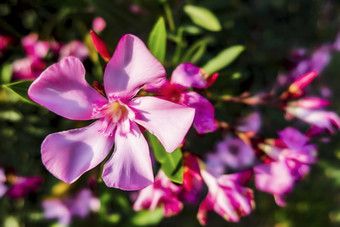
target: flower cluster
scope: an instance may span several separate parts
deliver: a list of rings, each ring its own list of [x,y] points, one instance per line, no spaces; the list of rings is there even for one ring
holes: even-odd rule
[[[308,174],[311,164],[317,163],[317,147],[310,143],[312,139],[324,132],[335,133],[335,129],[340,129],[340,118],[336,113],[322,109],[330,104],[329,100],[307,95],[305,89],[318,75],[322,67],[303,74],[293,80],[283,93],[277,94],[277,85],[271,92],[254,95],[244,94],[238,97],[222,97],[220,101],[245,103],[252,106],[261,105],[271,105],[283,111],[288,120],[297,118],[311,125],[305,134],[290,126],[278,131],[279,138],[266,138],[261,133],[261,113],[256,111],[231,123],[216,119],[214,103],[205,95],[208,88],[213,85],[218,77],[218,72],[210,75],[200,68],[191,63],[181,63],[173,71],[171,77],[167,80],[165,68],[149,51],[143,42],[136,36],[129,34],[122,36],[112,56],[104,42],[95,31],[91,31],[91,36],[96,49],[106,63],[104,67],[103,85],[96,81],[93,88],[85,79],[85,69],[81,60],[69,52],[58,62],[45,69],[29,88],[28,95],[34,101],[60,116],[72,120],[95,120],[89,126],[51,134],[46,137],[41,146],[42,163],[57,178],[67,183],[73,183],[86,172],[100,166],[103,181],[109,187],[132,191],[140,190],[132,208],[137,211],[145,209],[153,210],[157,207],[162,207],[164,216],[168,217],[180,213],[185,203],[200,203],[197,215],[198,221],[203,225],[207,224],[207,212],[214,211],[228,221],[238,222],[242,216],[250,214],[255,207],[255,200],[252,189],[247,187],[248,181],[253,178],[256,189],[273,194],[277,204],[283,207],[286,203],[286,197],[298,182]],[[167,153],[171,153],[179,147],[183,147],[183,182],[178,186],[161,168],[154,179],[152,159],[148,143],[142,134],[146,130],[157,138]],[[58,218],[60,223],[65,225],[69,224],[72,216],[86,216],[91,209],[87,206],[92,199],[90,191],[83,190],[73,199],[46,200],[43,204],[46,218]],[[214,150],[199,158],[194,151],[186,149],[186,136],[192,124],[195,129],[196,136],[220,130],[222,140],[215,144]],[[29,49],[36,60],[45,55],[49,44],[35,40]],[[78,204],[88,204],[78,211]],[[97,20],[100,28],[103,21]]]

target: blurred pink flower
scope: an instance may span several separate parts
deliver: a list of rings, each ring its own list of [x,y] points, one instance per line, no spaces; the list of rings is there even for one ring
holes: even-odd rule
[[[246,117],[238,120],[236,127],[235,127],[237,131],[245,133],[248,135],[253,136],[258,132],[261,126],[261,116],[259,112],[253,112]]]
[[[85,172],[95,167],[108,156],[113,145],[115,142],[114,152],[104,166],[102,177],[107,186],[128,190],[139,190],[153,183],[154,179],[148,145],[137,124],[141,125],[157,137],[167,152],[172,152],[180,145],[191,125],[195,114],[194,109],[153,97],[137,97],[133,98],[144,85],[153,83],[165,79],[165,71],[163,67],[152,55],[141,40],[135,36],[128,34],[122,37],[104,72],[104,87],[108,100],[88,84],[85,79],[85,68],[78,58],[67,57],[46,69],[39,78],[34,81],[30,87],[28,93],[31,99],[59,115],[72,120],[84,120],[99,119],[87,127],[52,134],[46,137],[41,148],[42,160],[47,169],[58,178],[68,183],[73,183]]]
[[[46,65],[44,61],[38,58],[35,58],[28,56],[27,57],[20,59],[17,60],[12,63],[13,71],[13,78],[19,80],[29,79],[33,79],[37,78],[44,69]]]
[[[92,26],[93,30],[98,33],[99,33],[105,29],[106,25],[106,21],[101,17],[96,17],[93,19]]]
[[[63,226],[68,226],[71,222],[73,216],[84,218],[91,212],[89,211],[97,212],[100,208],[100,202],[98,198],[94,197],[89,189],[82,189],[76,196],[59,199],[49,199],[45,200],[42,204],[44,212],[44,217],[48,219],[57,219],[59,224]]]
[[[7,196],[13,199],[21,198],[25,197],[29,194],[35,191],[41,184],[43,180],[43,178],[38,176],[33,176],[29,177],[15,177],[15,181],[13,182],[12,183],[11,187],[9,187],[6,193]]]
[[[21,42],[24,49],[27,55],[32,57],[35,58],[43,59],[47,54],[50,48],[50,46],[49,42],[41,41],[38,38],[38,34],[36,33],[32,33],[26,36],[27,37],[22,38]]]
[[[252,190],[243,186],[250,179],[251,175],[251,171],[245,171],[234,174],[227,175],[223,175],[215,179],[215,177],[205,170],[201,169],[201,173],[204,181],[208,187],[208,194],[199,207],[197,215],[200,224],[205,225],[207,224],[207,212],[213,210],[217,213],[222,217],[228,221],[234,222],[238,222],[241,216],[249,215],[255,206]]]
[[[152,86],[148,86],[146,90],[154,92],[162,98],[186,106],[192,107],[196,110],[194,122],[193,124],[198,133],[206,133],[214,131],[217,129],[217,124],[214,118],[215,112],[214,106],[205,98],[196,92],[194,91],[186,91],[187,89],[192,88],[196,88],[203,89],[210,85],[204,78],[206,73],[198,67],[190,63],[182,63],[174,70],[172,75],[170,81],[164,80],[162,82]]]
[[[6,181],[6,176],[4,171],[1,167],[0,169],[0,197],[4,196],[6,193],[8,188],[5,183]]]
[[[59,56],[59,60],[63,59],[65,57],[69,56],[73,56],[78,58],[82,61],[86,59],[89,53],[87,48],[82,42],[75,40],[65,45],[62,45],[60,49]]]
[[[140,191],[138,196],[136,200],[133,205],[133,208],[136,212],[145,209],[153,210],[157,207],[161,205],[164,210],[164,216],[169,217],[178,214],[182,210],[183,206],[182,202],[178,198],[178,194],[180,191],[180,187],[172,183],[167,177],[162,170],[159,170],[154,183],[145,188]]]
[[[315,163],[317,159],[316,157],[317,151],[315,146],[307,144],[309,139],[294,128],[289,127],[279,132],[280,140],[273,145],[267,144],[261,144],[260,147],[273,161],[269,163],[260,165],[254,168],[255,178],[255,184],[257,189],[268,192],[274,195],[276,201],[279,206],[284,206],[285,204],[284,197],[291,192],[295,184],[306,175],[309,173],[309,165]]]

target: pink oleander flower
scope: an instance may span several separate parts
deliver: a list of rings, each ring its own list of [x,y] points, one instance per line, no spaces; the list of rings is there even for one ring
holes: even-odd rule
[[[284,197],[292,191],[294,186],[297,182],[308,174],[309,170],[309,165],[316,162],[316,146],[308,144],[308,138],[295,129],[289,127],[279,132],[280,139],[275,141],[275,144],[271,145],[267,144],[261,144],[260,147],[273,161],[269,163],[260,165],[254,168],[255,178],[255,184],[257,189],[268,192],[274,195],[276,203],[280,206],[285,206]]]
[[[101,17],[96,17],[93,19],[92,26],[93,30],[98,33],[99,33],[105,29],[106,25],[106,21]]]
[[[254,163],[256,157],[252,147],[247,144],[242,140],[240,138],[236,137],[227,136],[224,140],[218,143],[216,147],[218,157],[225,167],[233,169],[244,169],[248,167]]]
[[[42,204],[44,212],[44,217],[48,219],[57,219],[59,224],[63,226],[68,226],[71,222],[73,216],[84,218],[91,212],[97,212],[100,208],[100,202],[98,198],[94,197],[89,189],[82,189],[76,196],[59,199],[60,198],[49,199],[45,200]]]
[[[224,175],[216,178],[205,170],[201,169],[201,173],[204,181],[208,187],[208,194],[199,207],[197,215],[200,224],[205,225],[207,224],[207,212],[213,210],[226,220],[233,222],[238,222],[241,216],[249,215],[255,206],[252,190],[244,186],[251,176],[251,171],[245,171],[234,174]]]
[[[42,59],[45,58],[47,54],[50,49],[50,44],[47,42],[38,40],[38,33],[33,33],[21,39],[21,43],[26,54],[26,57],[17,60],[13,62],[13,78],[18,80],[27,79],[34,79],[39,76],[46,66],[46,62]]]
[[[63,59],[65,57],[69,56],[73,56],[78,58],[82,61],[86,59],[88,56],[89,52],[87,48],[82,42],[75,40],[65,45],[62,45],[59,52],[59,60]]]
[[[138,196],[136,200],[133,205],[133,210],[138,211],[145,209],[153,210],[157,207],[161,206],[164,211],[164,216],[169,217],[178,214],[182,210],[183,206],[182,202],[178,199],[178,195],[180,191],[180,187],[172,183],[167,177],[162,170],[159,170],[154,183],[145,188],[140,191]]]
[[[29,89],[28,94],[32,100],[61,116],[73,120],[84,120],[99,119],[86,127],[52,134],[47,136],[43,142],[41,148],[42,160],[47,169],[58,178],[68,183],[73,183],[85,172],[95,167],[108,156],[113,145],[115,142],[114,152],[105,164],[102,177],[107,186],[128,190],[139,190],[153,183],[154,179],[148,145],[138,126],[142,126],[157,137],[167,152],[171,152],[179,146],[183,140],[192,123],[195,113],[194,109],[154,97],[134,97],[142,87],[148,84],[152,84],[164,79],[165,71],[163,67],[152,55],[141,40],[135,36],[128,34],[122,37],[104,72],[104,87],[107,98],[100,94],[85,81],[85,68],[80,60],[74,57],[67,57],[46,69],[32,84]]]
[[[40,41],[38,38],[38,34],[36,33],[32,33],[26,36],[27,37],[22,38],[21,42],[24,49],[27,55],[32,57],[35,58],[43,59],[47,54],[50,49],[50,45],[49,43],[44,41]]]
[[[6,193],[8,188],[5,183],[6,181],[6,176],[4,171],[1,167],[0,169],[0,197],[4,196]]]
[[[42,60],[38,58],[33,58],[29,56],[26,57],[15,61],[14,61],[12,65],[13,69],[13,78],[16,79],[20,80],[29,79],[34,79],[38,77],[45,68],[46,67],[46,63]]]
[[[252,137],[253,136],[258,132],[261,126],[261,117],[260,113],[256,112],[250,114],[246,117],[238,120],[235,129],[240,132],[246,133],[247,135]]]
[[[39,188],[42,183],[43,179],[43,178],[38,176],[24,177],[12,176],[13,180],[12,178],[10,183],[12,184],[8,189],[6,193],[7,196],[13,199],[16,199],[25,197]]]
[[[8,49],[8,47],[12,42],[12,38],[9,36],[1,35],[0,33],[0,57],[2,56],[4,51],[7,49]]]
[[[201,69],[190,63],[182,63],[174,70],[172,75],[170,81],[165,80],[160,83],[156,85],[147,87],[147,91],[153,91],[157,95],[164,99],[190,107],[195,108],[196,112],[194,122],[193,124],[198,133],[206,133],[214,131],[217,129],[217,124],[214,118],[215,110],[212,104],[205,98],[196,92],[194,91],[187,91],[187,89],[192,88],[197,88],[202,89],[212,85],[209,83],[202,77],[206,77],[206,73]],[[213,80],[215,80],[217,74],[214,74]]]
[[[98,52],[107,63],[110,60],[111,56],[111,55],[106,44],[95,31],[91,30],[90,33],[93,43],[95,47]]]
[[[295,117],[301,120],[306,122],[311,125],[315,128],[315,127],[321,129],[318,131],[326,130],[331,133],[334,133],[334,128],[339,129],[340,127],[340,118],[335,112],[331,111],[327,111],[319,108],[321,108],[330,104],[329,100],[325,100],[320,98],[308,97],[310,98],[304,98],[297,100],[288,102],[284,109],[286,113],[287,118]]]
[[[187,202],[194,203],[199,199],[200,195],[203,185],[203,180],[200,173],[199,161],[197,157],[195,155],[188,153],[184,153],[184,157],[183,178],[183,182],[179,196],[180,200],[183,201]]]

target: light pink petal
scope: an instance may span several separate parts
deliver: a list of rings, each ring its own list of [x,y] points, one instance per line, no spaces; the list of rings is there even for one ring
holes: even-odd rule
[[[145,139],[139,128],[135,123],[131,122],[131,132],[126,134],[125,136],[117,132],[115,136],[115,146],[113,154],[104,166],[103,179],[107,186],[112,187],[119,188],[123,190],[139,190],[144,188],[153,183],[154,179],[148,144]]]
[[[80,177],[85,172],[97,166],[101,162],[102,162],[109,153],[113,145],[113,138],[99,132],[101,130],[102,124],[100,119],[89,126],[82,128],[52,134],[48,135],[42,144],[41,150],[43,163],[50,172],[58,178],[68,183],[72,183]]]
[[[151,185],[145,188],[140,191],[136,200],[133,205],[133,209],[136,211],[138,211],[144,209],[149,208],[152,202],[154,193],[154,187],[155,186]]]
[[[92,112],[94,108],[94,105],[99,105],[107,102],[107,100],[88,84],[85,79],[85,70],[83,65],[80,60],[74,57],[66,57],[58,63],[54,64],[46,69],[32,84],[28,90],[28,94],[32,100],[45,107],[51,111],[59,115],[72,120],[87,120],[92,119]]]
[[[149,51],[143,42],[137,37],[130,34],[126,34],[120,40],[115,51],[106,68],[104,74],[104,84],[106,93],[111,101],[118,98],[123,99],[128,99],[134,96],[142,86],[149,84],[156,84],[160,82],[160,80],[164,79],[166,74],[165,70],[161,64]]]
[[[90,204],[93,197],[91,191],[88,189],[82,189],[76,196],[72,201],[70,205],[70,210],[73,215],[76,215],[80,217],[86,217],[90,212]]]
[[[135,123],[136,122],[144,127],[150,132],[156,136],[162,144],[167,152],[172,152],[180,145],[192,124],[194,118],[195,110],[191,108],[153,97],[137,97],[130,101],[129,104],[131,108],[135,109],[136,115]]]
[[[287,146],[288,148],[293,149],[298,149],[303,147],[308,141],[309,140],[308,137],[307,137],[297,130],[291,127],[288,127],[283,130],[279,132],[278,133],[280,137]]]
[[[200,68],[196,66],[191,63],[183,63],[176,67],[176,68],[173,72],[171,78],[171,84],[174,84],[185,89],[193,87],[198,88],[202,88],[206,87],[207,83],[202,77],[204,73]]]
[[[276,194],[281,195],[289,193],[293,188],[295,180],[290,171],[284,160],[279,162],[273,162],[269,164],[263,164],[258,166],[254,168],[255,178],[255,184],[257,189],[259,190],[268,192],[272,194]]]
[[[217,129],[217,124],[214,118],[215,112],[215,110],[213,106],[207,99],[195,92],[191,91],[192,92],[187,92],[183,93],[180,102],[181,103],[190,107],[195,108],[195,116],[193,124],[198,133],[206,133],[214,131]]]
[[[58,219],[58,223],[65,226],[69,225],[71,221],[72,215],[69,209],[68,208],[61,200],[57,199],[52,199],[54,200],[44,200],[42,204],[44,212],[44,217],[48,219]]]
[[[82,61],[86,59],[89,54],[89,51],[85,44],[79,41],[75,40],[67,44],[62,46],[59,53],[59,59],[63,59],[65,57],[69,56],[73,56],[78,58]]]

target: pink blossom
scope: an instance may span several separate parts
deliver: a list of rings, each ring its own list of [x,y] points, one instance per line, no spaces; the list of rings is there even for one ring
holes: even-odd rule
[[[309,124],[322,130],[326,130],[331,133],[334,133],[334,128],[339,129],[340,127],[340,118],[335,112],[331,111],[327,111],[322,109],[318,109],[318,108],[329,104],[326,100],[315,100],[311,103],[310,100],[302,99],[297,101],[289,102],[285,108],[284,108],[288,117],[293,116]]]
[[[165,80],[155,85],[146,87],[148,91],[153,91],[162,98],[174,102],[190,107],[195,108],[196,112],[194,122],[193,124],[198,133],[205,133],[214,131],[218,128],[216,122],[214,118],[215,110],[212,104],[205,98],[196,92],[194,91],[186,91],[187,89],[192,88],[197,88],[202,89],[208,86],[207,81],[203,77],[206,73],[201,69],[190,63],[182,63],[174,70],[171,78],[170,82]]]
[[[93,196],[91,191],[88,189],[82,189],[77,195],[73,197],[69,197],[61,199],[57,198],[44,200],[42,204],[44,211],[44,217],[48,219],[57,219],[59,224],[64,226],[68,226],[71,222],[73,216],[81,217],[82,218],[86,217],[91,211],[97,212],[100,207],[100,200]]]
[[[196,156],[189,153],[185,153],[184,159],[183,178],[183,182],[180,193],[179,192],[179,197],[182,201],[194,203],[199,199],[203,184],[203,180],[200,173],[199,161],[197,157]]]
[[[308,138],[293,128],[289,127],[279,132],[280,140],[276,145],[264,144],[260,145],[260,147],[273,161],[269,163],[260,165],[254,168],[255,178],[255,184],[257,189],[273,194],[278,205],[285,206],[284,197],[291,192],[296,182],[306,176],[309,171],[309,165],[316,162],[316,147],[308,144]]]
[[[73,183],[85,172],[95,167],[108,156],[113,145],[115,142],[114,152],[105,164],[102,177],[107,186],[128,190],[139,190],[153,183],[154,179],[148,145],[138,126],[141,125],[157,137],[167,152],[171,152],[180,145],[191,125],[195,114],[194,109],[183,106],[154,97],[134,97],[143,86],[155,83],[165,78],[165,71],[163,67],[152,55],[141,40],[135,36],[128,34],[122,37],[104,72],[104,87],[108,100],[100,94],[85,81],[85,70],[81,61],[74,57],[67,57],[46,69],[32,84],[28,92],[31,99],[55,113],[71,120],[83,120],[100,119],[86,127],[52,134],[46,137],[41,147],[42,160],[47,169],[58,178],[68,183]]]
[[[1,57],[3,53],[8,47],[12,42],[12,38],[9,36],[1,35],[0,33],[0,55]]]
[[[21,198],[25,197],[29,194],[35,191],[41,184],[43,180],[42,177],[36,176],[32,176],[30,177],[15,177],[15,181],[13,182],[11,187],[9,187],[6,193],[7,196],[13,199]]]
[[[48,42],[38,40],[38,34],[36,33],[32,33],[28,35],[21,40],[22,45],[27,55],[32,57],[41,59],[45,57],[47,54],[50,48],[50,46]]]
[[[82,61],[87,57],[89,53],[87,48],[82,42],[75,40],[65,45],[61,45],[63,46],[60,48],[59,56],[59,60],[60,60],[65,57],[69,56],[73,56],[78,58]]]
[[[37,78],[46,66],[46,65],[44,61],[38,58],[35,58],[28,56],[27,57],[14,61],[12,65],[13,67],[13,78],[16,79],[20,80],[29,79],[33,79]]]
[[[247,144],[242,140],[240,138],[228,136],[225,139],[217,144],[216,148],[218,156],[223,164],[228,168],[237,169],[244,169],[248,167],[250,167],[250,165],[254,163],[255,159],[255,154],[252,148],[252,147]]]
[[[183,206],[182,202],[180,202],[178,198],[178,194],[180,190],[180,187],[172,183],[167,177],[162,170],[159,170],[154,183],[143,189],[139,193],[138,197],[134,203],[133,208],[136,212],[144,209],[148,209],[152,210],[161,205],[164,210],[164,216],[168,217],[177,214],[182,210]]]
[[[246,117],[238,120],[240,121],[237,122],[236,130],[240,132],[243,132],[249,135],[255,135],[259,130],[261,126],[261,117],[259,113],[260,112],[255,112],[250,114]]]
[[[92,26],[93,30],[98,33],[99,33],[105,29],[106,25],[106,21],[101,17],[96,17],[93,19]]]
[[[4,196],[7,191],[8,188],[5,183],[6,181],[6,176],[4,170],[0,168],[0,197]]]
[[[200,205],[197,215],[199,222],[203,225],[207,225],[207,212],[213,210],[217,213],[222,217],[228,221],[234,222],[238,222],[241,216],[249,215],[254,208],[254,201],[253,194],[252,190],[243,186],[247,180],[248,181],[251,176],[251,172],[247,171],[240,172],[235,174],[225,175],[216,178],[205,170],[201,169],[201,173],[204,181],[207,185],[209,190],[207,196]]]

